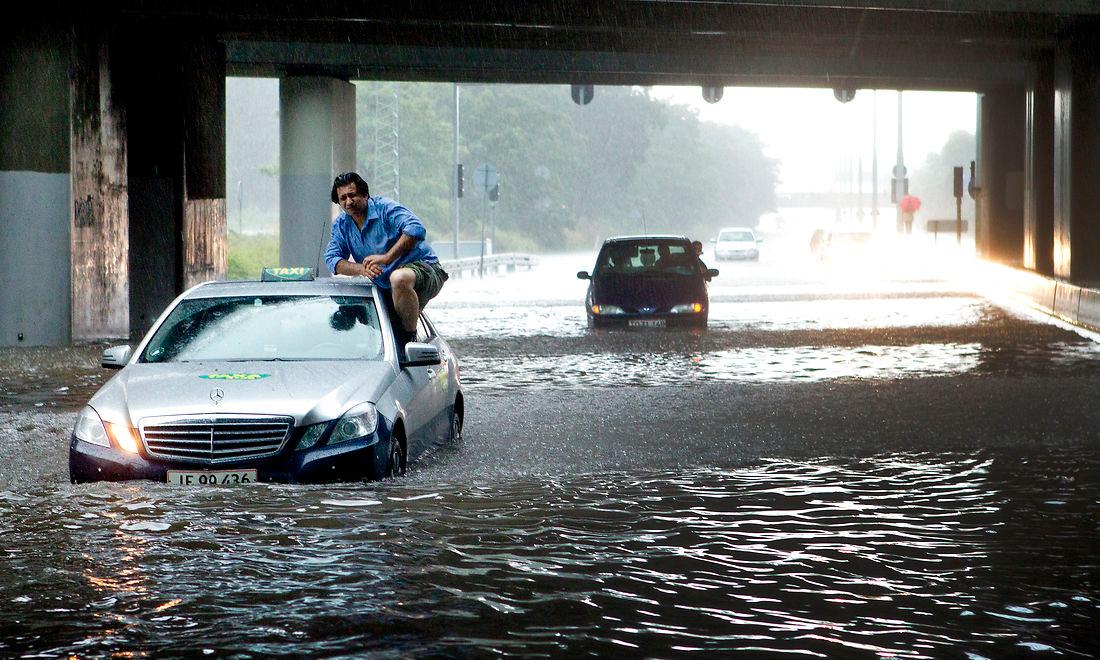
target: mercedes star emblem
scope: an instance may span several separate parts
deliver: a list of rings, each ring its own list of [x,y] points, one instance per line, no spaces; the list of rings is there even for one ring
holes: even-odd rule
[[[224,397],[224,391],[220,388],[215,388],[211,390],[209,395],[214,404],[217,405]]]

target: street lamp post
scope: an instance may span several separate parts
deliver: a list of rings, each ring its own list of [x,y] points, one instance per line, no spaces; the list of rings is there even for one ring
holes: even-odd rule
[[[896,205],[896,232],[901,233],[904,227],[904,221],[902,211],[899,204],[900,200],[908,193],[907,181],[903,155],[903,92],[898,90],[898,119],[897,124],[898,130],[896,164],[894,168],[893,189],[892,200]]]
[[[453,133],[453,161],[452,174],[453,178],[452,195],[453,245],[453,258],[459,259],[460,202],[461,204],[461,186],[459,164],[459,145],[460,125],[459,102],[460,95],[458,82],[455,82],[453,92],[453,110],[454,114]]]
[[[871,208],[872,228],[877,230],[879,213],[878,206],[878,166],[877,143],[877,90],[874,90],[873,95],[872,139],[871,201]]]

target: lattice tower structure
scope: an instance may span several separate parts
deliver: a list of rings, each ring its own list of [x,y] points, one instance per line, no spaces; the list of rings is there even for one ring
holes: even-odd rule
[[[371,193],[391,197],[396,200],[400,200],[400,166],[399,149],[400,127],[400,91],[398,82],[388,82],[377,85],[374,96],[374,135],[373,176],[370,182]]]

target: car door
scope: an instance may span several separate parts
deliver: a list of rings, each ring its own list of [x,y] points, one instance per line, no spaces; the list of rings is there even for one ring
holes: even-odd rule
[[[439,392],[439,378],[441,365],[408,366],[403,369],[410,391],[410,396],[406,404],[406,426],[409,458],[413,459],[438,441],[438,421],[441,396]],[[432,343],[432,331],[422,316],[418,321],[416,334],[412,341],[420,343]]]
[[[439,336],[431,322],[426,316],[422,315],[420,319],[420,324],[424,329],[425,342],[434,346],[439,350],[441,362],[434,370],[433,403],[435,414],[435,424],[434,435],[437,442],[444,443],[449,441],[451,429],[450,418],[450,408],[457,384],[457,377],[454,371],[454,362],[451,357],[447,343]]]

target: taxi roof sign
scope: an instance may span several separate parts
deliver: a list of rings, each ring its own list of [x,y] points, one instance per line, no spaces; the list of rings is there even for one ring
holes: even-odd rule
[[[293,267],[289,268],[275,267],[266,267],[262,269],[261,278],[261,282],[288,281],[312,281],[315,279],[312,267]]]

